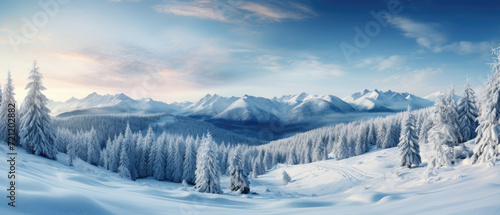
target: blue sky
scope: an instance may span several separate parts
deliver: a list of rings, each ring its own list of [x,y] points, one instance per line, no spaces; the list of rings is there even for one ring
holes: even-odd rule
[[[343,97],[364,89],[405,91],[421,96],[453,86],[460,92],[468,74],[474,87],[479,88],[486,78],[492,61],[491,48],[500,44],[500,2],[492,1],[366,1],[308,0],[286,1],[225,0],[111,1],[101,0],[85,1],[41,0],[37,1],[1,1],[0,7],[0,76],[5,77],[8,69],[12,71],[19,101],[25,95],[26,80],[32,61],[37,59],[45,78],[48,97],[57,100],[65,100],[73,96],[80,98],[94,91],[103,94],[125,93],[134,97],[149,97],[166,102],[196,100],[209,92],[229,96],[241,96],[245,94],[268,97],[305,92],[313,94],[331,94]],[[390,14],[381,23],[372,13]],[[341,48],[350,47],[351,55]]]

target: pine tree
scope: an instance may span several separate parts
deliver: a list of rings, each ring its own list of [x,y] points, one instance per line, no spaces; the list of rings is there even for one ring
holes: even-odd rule
[[[433,126],[433,122],[432,117],[426,117],[424,121],[423,119],[423,123],[420,130],[419,136],[418,138],[420,143],[428,143],[429,136],[430,130],[431,130]]]
[[[30,82],[26,86],[28,93],[24,100],[21,121],[21,130],[20,134],[21,140],[21,144],[28,152],[43,156],[51,159],[55,159],[57,153],[54,142],[55,138],[55,132],[50,123],[51,118],[49,117],[50,110],[46,107],[48,100],[41,92],[46,89],[41,82],[43,78],[36,61],[35,61],[29,77]]]
[[[178,183],[182,182],[183,170],[183,160],[182,155],[185,154],[181,152],[181,147],[180,145],[182,144],[178,138],[177,141],[173,142],[174,146],[173,161],[173,163],[169,165],[173,165],[173,167],[174,167],[172,175],[172,181]]]
[[[297,163],[297,158],[295,152],[295,147],[293,147],[288,153],[286,158],[287,164],[292,165],[298,164]]]
[[[458,106],[457,110],[459,115],[460,130],[463,138],[461,141],[464,142],[475,138],[476,134],[476,129],[478,125],[477,122],[478,112],[478,108],[476,102],[476,97],[474,92],[471,88],[470,81],[467,77],[467,80],[463,94],[463,96],[458,102]]]
[[[409,108],[403,121],[399,143],[398,145],[399,151],[398,156],[399,154],[400,164],[402,166],[406,166],[411,169],[411,165],[421,165],[420,148],[417,139],[415,128],[415,120]]]
[[[97,136],[96,132],[92,126],[90,133],[87,135],[88,151],[87,156],[88,154],[87,162],[88,162],[93,165],[97,166],[98,163],[100,159],[100,146],[98,138],[97,140]]]
[[[368,150],[368,138],[367,134],[369,133],[369,129],[367,125],[366,124],[362,124],[360,130],[355,141],[355,155],[360,155],[366,153]]]
[[[145,137],[141,140],[143,141],[141,154],[139,160],[139,167],[138,172],[141,177],[146,177],[152,173],[149,170],[148,166],[149,154],[150,156],[152,146],[154,141],[155,135],[153,131],[151,126],[149,126],[148,130]]]
[[[390,122],[387,128],[388,128],[383,142],[382,143],[381,148],[391,148],[397,146],[399,138],[397,137],[400,135],[397,135],[398,131],[397,127],[394,122]]]
[[[127,179],[134,180],[138,177],[137,174],[134,163],[135,163],[135,150],[132,132],[128,123],[127,126],[126,131],[125,133],[123,142],[120,155],[120,163],[119,172],[120,176]]]
[[[166,146],[167,149],[166,154],[166,180],[171,181],[173,181],[173,177],[175,166],[174,162],[175,152],[175,145],[174,140],[172,136],[169,136],[168,141],[167,139],[168,144]]]
[[[155,179],[160,180],[165,180],[166,178],[166,152],[167,154],[165,143],[166,139],[165,141],[166,136],[164,132],[158,139],[155,144],[155,148],[154,146],[152,152],[155,155],[150,157],[150,159],[154,159],[154,160],[151,165],[152,165],[152,172]]]
[[[270,169],[272,166],[272,157],[271,153],[267,150],[266,150],[264,155],[264,159],[263,163],[266,170]]]
[[[453,126],[452,122],[450,119],[450,112],[451,107],[447,103],[445,97],[441,96],[436,99],[433,109],[434,107],[432,118],[433,116],[433,126],[430,132],[429,142],[431,143],[430,147],[431,155],[429,159],[428,166],[430,168],[439,168],[439,167],[451,164],[453,161],[453,147],[458,140],[458,128]]]
[[[234,150],[230,159],[230,164],[229,168],[230,176],[230,181],[229,186],[232,191],[240,192],[241,193],[246,194],[250,192],[250,186],[249,188],[250,183],[247,177],[247,176],[241,168],[241,161],[240,157],[239,152],[238,150]]]
[[[66,151],[68,156],[69,162],[69,166],[73,166],[74,159],[76,158],[76,141],[73,137],[67,145],[67,147]]]
[[[343,128],[338,139],[338,141],[335,145],[334,149],[334,153],[335,159],[339,160],[344,159],[350,157],[349,150],[349,143],[347,139],[347,136],[345,128],[344,130]]]
[[[13,134],[16,144],[19,140],[18,128],[19,130],[18,124],[19,120],[18,119],[18,113],[16,103],[14,96],[15,95],[14,91],[14,87],[12,81],[11,74],[9,70],[7,79],[7,83],[4,87],[3,96],[0,96],[1,101],[0,106],[0,140],[5,141],[7,144],[9,135],[8,126],[9,123],[14,123],[16,127]],[[14,118],[15,122],[9,121],[9,114],[14,114],[15,116]],[[11,106],[14,105],[14,107]]]
[[[460,131],[460,126],[458,110],[456,102],[454,98],[455,97],[454,88],[450,87],[449,91],[446,98],[446,103],[448,106],[448,117],[450,126],[452,127],[455,133],[454,136],[455,140],[451,143],[448,145],[451,147],[457,146],[462,142],[463,138],[463,137]]]
[[[496,58],[494,63],[492,66],[492,70],[493,76],[489,78],[485,85],[481,98],[480,107],[480,112],[478,120],[479,126],[477,129],[476,145],[474,149],[474,153],[471,159],[473,164],[484,163],[494,166],[500,154],[500,146],[499,148],[500,140],[499,136],[500,126],[500,47],[495,50]]]
[[[192,136],[188,136],[186,140],[186,146],[187,144],[183,168],[183,177],[182,177],[187,183],[191,184],[195,184],[195,180],[196,162],[196,150],[195,141]]]
[[[104,168],[110,170],[111,155],[112,143],[111,139],[108,136],[108,139],[106,143],[106,147],[103,151],[104,164]]]
[[[120,158],[123,141],[123,136],[121,133],[116,137],[114,138],[113,143],[113,147],[111,148],[110,169],[111,171],[116,172],[117,172],[120,165]]]
[[[195,174],[196,176],[196,183],[195,188],[198,192],[222,194],[223,193],[220,187],[220,175],[219,164],[217,158],[217,153],[215,149],[215,143],[212,138],[210,132],[203,139],[197,153],[197,166]]]
[[[286,171],[283,171],[282,175],[282,179],[283,185],[287,185],[291,180],[291,178]]]

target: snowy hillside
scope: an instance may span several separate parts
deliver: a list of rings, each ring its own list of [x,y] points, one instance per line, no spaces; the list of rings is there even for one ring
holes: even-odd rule
[[[228,98],[220,96],[216,94],[212,95],[208,94],[199,101],[181,109],[181,112],[188,116],[201,117],[209,117],[214,116],[222,112],[238,99],[237,97],[232,97]]]
[[[0,207],[0,214],[49,214],[53,215],[64,214],[244,214],[264,213],[269,214],[330,214],[334,211],[341,214],[499,214],[500,184],[500,161],[496,166],[489,168],[479,165],[460,164],[455,166],[439,169],[432,175],[425,177],[426,167],[410,169],[397,167],[396,160],[397,148],[373,151],[367,154],[339,161],[329,160],[301,165],[282,165],[255,179],[251,179],[251,191],[257,193],[247,195],[232,193],[228,188],[228,176],[222,176],[221,181],[225,195],[207,194],[195,192],[192,186],[185,188],[180,183],[162,182],[149,178],[132,181],[122,179],[116,174],[99,167],[92,166],[80,160],[75,161],[75,167],[68,167],[66,163],[68,158],[65,154],[58,154],[56,161],[28,154],[20,149],[18,158],[19,182],[17,208],[12,208],[3,203]],[[281,174],[285,169],[293,180],[287,185],[282,185]],[[7,149],[6,143],[0,143],[0,153],[4,160]],[[8,184],[7,177],[0,177],[0,184]],[[0,171],[7,172],[7,165],[0,165]],[[423,151],[423,158],[426,162],[426,148],[424,144]]]
[[[414,110],[432,106],[433,102],[423,98],[418,97],[414,95],[407,93],[400,93],[389,90],[385,92],[376,89],[372,91],[366,89],[363,91],[355,93],[350,96],[343,99],[345,101],[350,104],[356,109],[360,111],[380,112],[389,111],[401,111],[406,110],[410,106]]]

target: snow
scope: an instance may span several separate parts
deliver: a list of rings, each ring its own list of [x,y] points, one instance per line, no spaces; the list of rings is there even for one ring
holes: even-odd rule
[[[49,101],[48,107],[51,111],[51,115],[56,116],[58,115],[63,116],[68,116],[86,114],[101,114],[116,113],[139,114],[174,112],[181,107],[189,105],[191,103],[178,103],[168,104],[148,98],[144,98],[135,100],[122,93],[113,95],[105,94],[107,95],[100,95],[94,92],[81,99],[72,98],[64,102]]]
[[[426,167],[408,169],[397,166],[397,148],[374,150],[366,154],[337,161],[333,159],[301,165],[280,165],[255,179],[251,179],[251,191],[259,194],[244,195],[231,192],[228,187],[229,176],[221,176],[221,183],[224,195],[198,193],[190,186],[186,188],[181,183],[161,182],[151,178],[141,179],[134,182],[122,179],[115,173],[87,164],[79,159],[75,160],[75,167],[68,167],[66,154],[58,154],[56,161],[28,154],[19,149],[17,166],[17,195],[16,208],[9,208],[6,203],[0,205],[0,214],[200,214],[330,214],[334,211],[339,214],[500,214],[500,162],[495,166],[469,165],[467,160],[455,166],[437,169],[434,174],[425,177]],[[282,185],[282,173],[284,169],[292,179],[288,185]],[[6,159],[7,147],[5,143],[0,143],[0,159]],[[428,145],[422,145],[422,158],[425,166],[428,158]],[[5,177],[0,177],[0,184],[6,185],[9,180]],[[7,165],[0,165],[0,172],[7,172]],[[468,142],[467,146],[472,147],[474,142]]]
[[[389,90],[385,92],[377,90],[371,91],[365,89],[364,91],[355,93],[350,96],[343,99],[346,102],[350,104],[356,109],[360,111],[373,111],[377,112],[382,111],[402,111],[406,110],[410,106],[414,110],[431,106],[433,102],[416,96],[408,93],[400,93]]]
[[[439,92],[432,93],[424,97],[423,98],[433,102],[440,96],[443,96],[447,94],[447,92],[445,91],[437,91]],[[455,94],[454,97],[455,101],[458,102],[458,100],[462,97]]]

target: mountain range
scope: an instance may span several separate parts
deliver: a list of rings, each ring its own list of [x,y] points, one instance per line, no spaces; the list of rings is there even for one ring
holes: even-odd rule
[[[169,104],[148,98],[144,98],[135,100],[123,94],[109,95],[100,95],[95,92],[81,99],[72,98],[64,102],[49,101],[48,106],[53,115],[61,117],[86,114],[98,114],[121,113],[138,114],[167,113],[192,117],[207,120],[217,120],[264,123],[277,119],[281,122],[292,123],[306,121],[314,118],[336,113],[375,112],[397,112],[406,110],[409,105],[413,109],[425,108],[433,104],[432,99],[426,99],[407,93],[402,93],[391,91],[382,91],[376,90],[370,91],[365,89],[342,99],[332,95],[319,96],[302,93],[298,95],[287,95],[270,99],[268,98],[245,95],[241,97],[225,97],[215,94],[208,94],[195,103],[190,102],[174,103]]]
[[[296,95],[285,95],[280,97],[268,98],[245,95],[241,97],[225,97],[215,94],[208,94],[196,102],[166,103],[148,98],[133,99],[124,94],[107,95],[100,95],[94,92],[81,99],[72,98],[64,102],[49,101],[48,106],[53,116],[60,117],[93,114],[142,114],[165,113],[193,118],[208,122],[219,127],[241,134],[262,139],[263,135],[270,135],[269,139],[274,139],[305,131],[327,125],[361,119],[361,118],[379,116],[406,110],[409,106],[414,110],[431,106],[434,102],[411,94],[391,91],[367,90],[365,89],[342,99],[332,95],[314,95],[303,93]],[[439,94],[429,96],[430,99]]]

